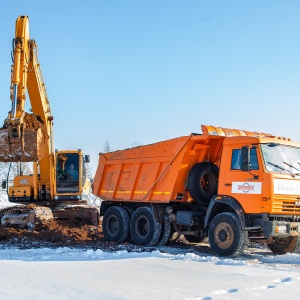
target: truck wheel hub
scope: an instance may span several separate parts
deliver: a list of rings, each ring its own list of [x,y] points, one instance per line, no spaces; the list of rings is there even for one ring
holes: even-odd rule
[[[225,222],[220,222],[215,229],[214,237],[216,243],[220,248],[225,249],[229,248],[232,244],[234,240],[234,233],[232,228],[229,224]]]

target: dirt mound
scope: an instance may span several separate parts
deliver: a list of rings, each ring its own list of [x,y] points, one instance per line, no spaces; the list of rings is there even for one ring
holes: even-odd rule
[[[17,245],[19,247],[26,247],[42,245],[43,246],[47,245],[50,246],[86,246],[84,245],[96,246],[98,242],[103,242],[103,236],[101,232],[101,226],[84,225],[80,226],[71,222],[65,221],[53,221],[46,224],[38,230],[31,230],[27,228],[22,228],[18,226],[13,226],[6,227],[0,226],[0,239],[2,243]]]
[[[20,249],[25,249],[46,247],[51,248],[64,247],[77,248],[100,249],[104,251],[116,251],[121,250],[142,252],[154,250],[156,247],[144,247],[135,245],[128,242],[121,244],[117,244],[113,242],[109,242],[105,241],[102,231],[101,220],[99,226],[87,225],[79,225],[70,220],[56,220],[43,225],[45,226],[36,230],[31,230],[27,228],[23,228],[16,226],[12,226],[8,227],[0,226],[0,248],[13,247]],[[171,239],[167,244],[167,245],[178,249],[198,251],[211,254],[212,253],[207,243],[203,244],[192,244],[188,243],[181,237],[176,237],[176,239]]]
[[[44,247],[55,248],[59,247],[84,248],[100,249],[104,251],[116,251],[121,249],[125,249],[128,251],[144,251],[142,247],[134,245],[129,243],[119,244],[112,242],[106,242],[103,236],[101,222],[98,226],[90,225],[79,225],[71,220],[58,220],[50,222],[37,230],[31,230],[27,228],[22,228],[18,226],[12,226],[8,227],[0,226],[0,248],[11,247],[15,247],[19,249],[39,248]]]

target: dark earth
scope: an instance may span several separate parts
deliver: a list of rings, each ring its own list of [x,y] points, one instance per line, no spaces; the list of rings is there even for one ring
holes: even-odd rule
[[[119,245],[113,242],[106,242],[103,236],[101,224],[101,220],[99,226],[89,225],[81,225],[71,220],[55,220],[45,224],[41,227],[37,229],[24,228],[15,225],[11,225],[6,227],[0,225],[0,248],[15,247],[20,249],[37,248],[46,247],[55,248],[60,247],[81,248],[100,249],[104,251],[115,251],[121,249],[125,249],[128,251],[151,251],[156,247],[145,247],[137,246],[128,242]],[[187,248],[196,247],[195,250],[208,254],[212,254],[212,253],[207,243],[201,244],[190,244],[181,236],[177,236],[172,238],[166,245],[168,248],[171,247]],[[164,247],[160,247],[162,250]]]
[[[99,249],[110,252],[122,250],[141,252],[152,251],[156,249],[162,252],[173,253],[183,253],[192,252],[199,255],[214,255],[207,242],[197,243],[190,243],[182,235],[174,234],[171,236],[169,241],[165,246],[155,247],[144,247],[135,245],[129,242],[119,244],[105,241],[102,231],[101,220],[98,226],[84,224],[84,226],[73,220],[54,220],[36,229],[24,228],[15,225],[11,225],[6,227],[0,225],[0,249],[9,248],[11,247],[20,249],[41,248],[45,247],[52,248],[64,247],[90,249],[94,250]],[[273,255],[264,245],[249,245],[242,257],[250,259],[257,254],[262,255]]]

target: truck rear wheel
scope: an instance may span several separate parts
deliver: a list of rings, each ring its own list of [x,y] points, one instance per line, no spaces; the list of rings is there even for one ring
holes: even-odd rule
[[[214,217],[209,227],[208,233],[210,246],[214,253],[219,256],[230,256],[232,257],[242,255],[248,240],[248,232],[242,230],[241,225],[236,214],[228,212],[224,212],[219,214]]]
[[[272,244],[267,244],[268,248],[275,254],[279,254],[280,255],[288,253],[293,253],[298,252],[298,251],[300,248],[300,237],[298,236],[288,236],[290,237],[282,238],[276,238]]]
[[[166,244],[169,241],[171,233],[171,226],[170,222],[163,222],[162,225],[161,234],[159,240],[157,244],[158,246],[162,246]]]
[[[212,196],[217,194],[218,176],[219,168],[215,164],[208,162],[201,162],[203,163],[198,163],[192,167],[189,173],[187,181],[187,186],[191,196],[198,203],[205,204],[205,205],[209,204],[210,200],[211,200]]]
[[[102,228],[104,236],[107,241],[112,241],[118,243],[122,243],[126,241],[129,235],[129,229],[130,219],[128,213],[124,208],[116,206],[112,206],[107,209],[103,217]]]
[[[159,240],[161,233],[162,225],[156,221],[153,210],[149,207],[141,207],[137,209],[133,213],[130,224],[130,228],[131,236],[135,244],[143,246],[152,246],[156,244]]]

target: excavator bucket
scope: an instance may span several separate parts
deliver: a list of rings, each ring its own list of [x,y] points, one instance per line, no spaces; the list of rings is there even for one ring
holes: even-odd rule
[[[49,138],[45,127],[42,121],[40,121],[36,115],[30,114],[25,113],[22,123],[17,125],[13,130],[8,125],[7,129],[6,127],[0,128],[0,162],[16,162],[20,161],[25,162],[39,161],[45,156],[46,145]]]

